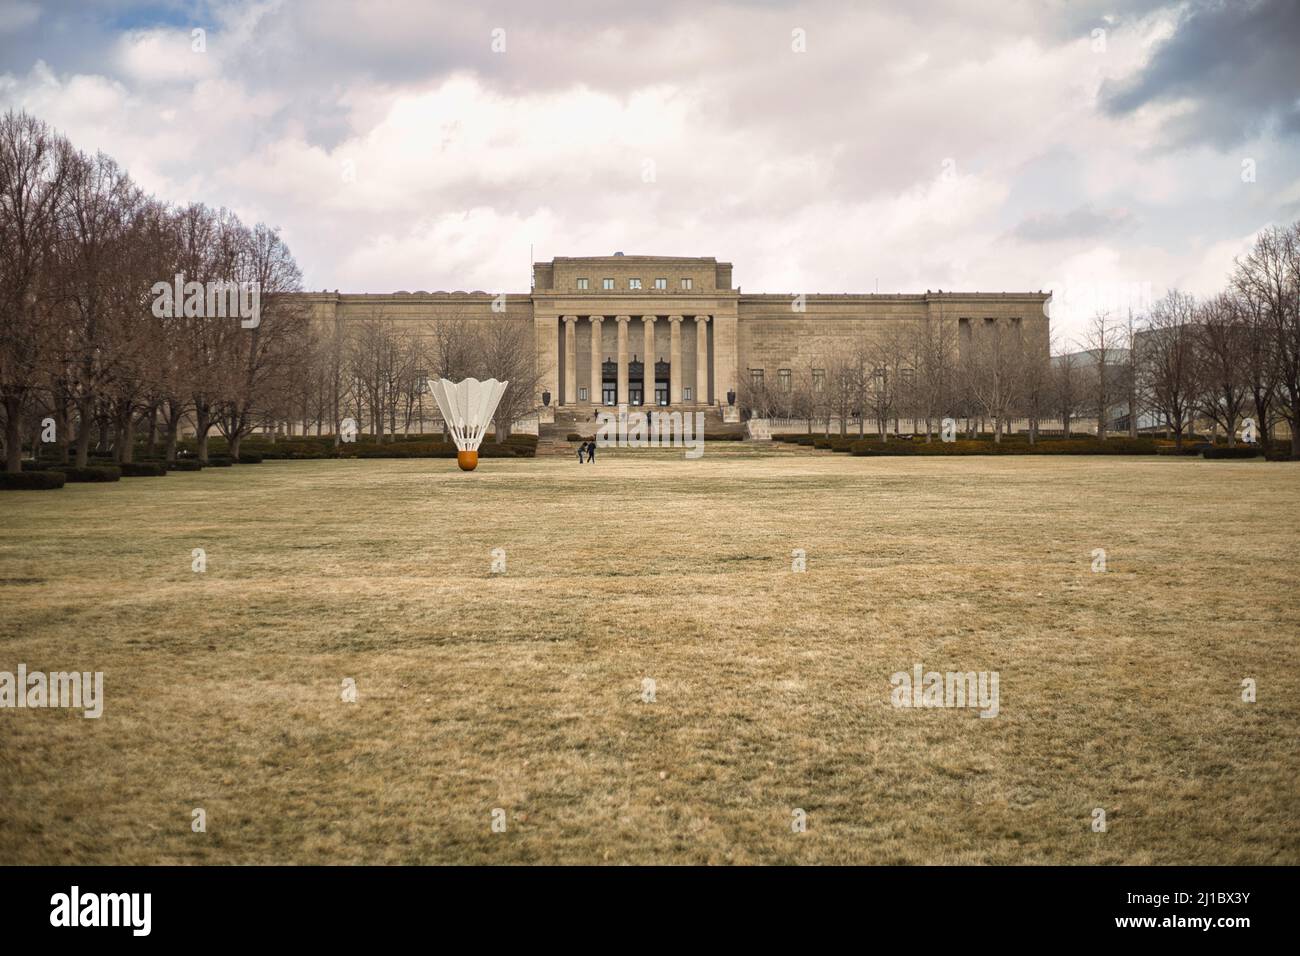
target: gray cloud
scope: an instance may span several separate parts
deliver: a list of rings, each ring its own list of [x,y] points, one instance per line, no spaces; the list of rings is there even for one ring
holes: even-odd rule
[[[1175,34],[1158,46],[1146,67],[1133,77],[1102,87],[1103,108],[1113,116],[1127,115],[1145,105],[1190,100],[1194,108],[1169,120],[1164,131],[1169,147],[1205,141],[1225,150],[1274,126],[1284,135],[1300,134],[1300,86],[1295,58],[1300,47],[1300,5],[1293,0],[1257,0],[1225,3],[1199,0],[1182,13]]]
[[[1087,206],[1082,206],[1065,213],[1040,213],[1027,217],[1019,222],[1011,232],[1015,238],[1030,242],[1043,242],[1110,237],[1130,231],[1138,224],[1130,211],[1123,208],[1097,210]]]

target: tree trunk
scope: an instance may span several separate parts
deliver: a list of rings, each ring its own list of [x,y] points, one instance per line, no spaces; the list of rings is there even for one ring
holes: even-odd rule
[[[175,420],[169,419],[166,424],[165,431],[164,451],[163,453],[165,461],[169,463],[174,463],[176,459],[176,451],[179,423],[179,419]]]
[[[134,415],[128,410],[121,434],[121,449],[117,459],[120,463],[133,463],[134,446],[135,424]]]
[[[149,429],[148,427],[147,450],[147,456],[151,458],[156,457],[158,430],[158,406],[155,404],[150,406],[148,417]]]
[[[210,412],[206,409],[196,408],[195,414],[196,420],[196,447],[198,460],[205,465],[208,461],[208,433],[212,425]]]
[[[6,470],[11,473],[18,472],[21,468],[21,402],[17,396],[6,396],[4,400],[6,415],[5,436]]]
[[[1292,414],[1289,422],[1291,429],[1291,455],[1300,459],[1300,392],[1292,396],[1291,405]]]
[[[75,450],[75,465],[80,468],[86,467],[88,460],[91,430],[94,426],[91,414],[91,400],[83,399],[77,402],[79,424]]]

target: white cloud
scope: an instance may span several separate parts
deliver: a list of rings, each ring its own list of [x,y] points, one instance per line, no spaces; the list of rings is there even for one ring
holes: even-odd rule
[[[46,64],[40,42],[0,80],[0,102],[30,109],[64,131],[83,149],[104,148],[163,199],[203,200],[282,227],[310,286],[365,291],[467,288],[526,290],[529,243],[538,257],[629,252],[718,256],[735,262],[737,280],[749,291],[844,291],[944,289],[1035,290],[1055,281],[1102,287],[1209,285],[1245,237],[1296,199],[1300,173],[1293,151],[1266,137],[1236,152],[1260,157],[1261,183],[1243,192],[1239,157],[1208,146],[1162,151],[1160,134],[1177,102],[1111,117],[1097,105],[1103,82],[1127,78],[1150,59],[1153,39],[1173,29],[1173,6],[1141,18],[1109,17],[1105,52],[1095,51],[1087,24],[1063,32],[1037,4],[1015,3],[974,15],[958,2],[886,11],[819,3],[738,8],[665,1],[652,6],[545,15],[526,3],[485,10],[396,3],[380,18],[347,4],[222,4],[207,25],[207,54],[190,53],[190,26],[137,26],[115,36],[105,57]],[[1016,235],[1017,223],[1068,223],[1080,209],[1123,221],[1124,229]],[[508,53],[490,52],[490,29],[507,28]],[[808,29],[808,53],[790,52],[793,26]],[[1086,315],[1061,309],[1063,332],[1082,325]]]

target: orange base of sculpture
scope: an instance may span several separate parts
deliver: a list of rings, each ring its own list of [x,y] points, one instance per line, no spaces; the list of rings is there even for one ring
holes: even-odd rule
[[[476,468],[478,461],[478,453],[475,449],[458,451],[457,460],[459,468],[464,471],[471,471]]]

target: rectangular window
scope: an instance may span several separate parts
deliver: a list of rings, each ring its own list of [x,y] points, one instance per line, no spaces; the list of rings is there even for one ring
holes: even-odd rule
[[[693,388],[690,386],[684,386],[682,389],[682,398],[683,402],[693,402]]]
[[[584,402],[588,400],[588,388],[579,386],[578,389],[578,401]]]
[[[602,278],[602,288],[605,290],[614,290],[614,278]]]
[[[421,394],[429,390],[429,382],[427,372],[424,368],[415,370],[416,390],[417,394]]]
[[[629,289],[636,290],[640,290],[642,286],[641,285],[641,280],[638,278],[630,278],[629,281]]]
[[[693,286],[693,278],[681,278],[681,290],[691,290]]]
[[[761,388],[764,383],[764,369],[759,368],[757,369],[750,369],[751,379],[751,384],[756,388]]]
[[[587,290],[589,287],[589,280],[586,278],[577,278],[577,288],[580,290]]]
[[[654,281],[654,288],[657,290],[666,290],[667,286],[667,282],[666,278],[656,278]]]
[[[792,388],[792,374],[790,369],[779,369],[778,374],[779,385],[783,391],[790,391]]]
[[[814,391],[822,391],[825,385],[826,373],[825,369],[818,369],[814,368],[812,371],[812,382]]]

